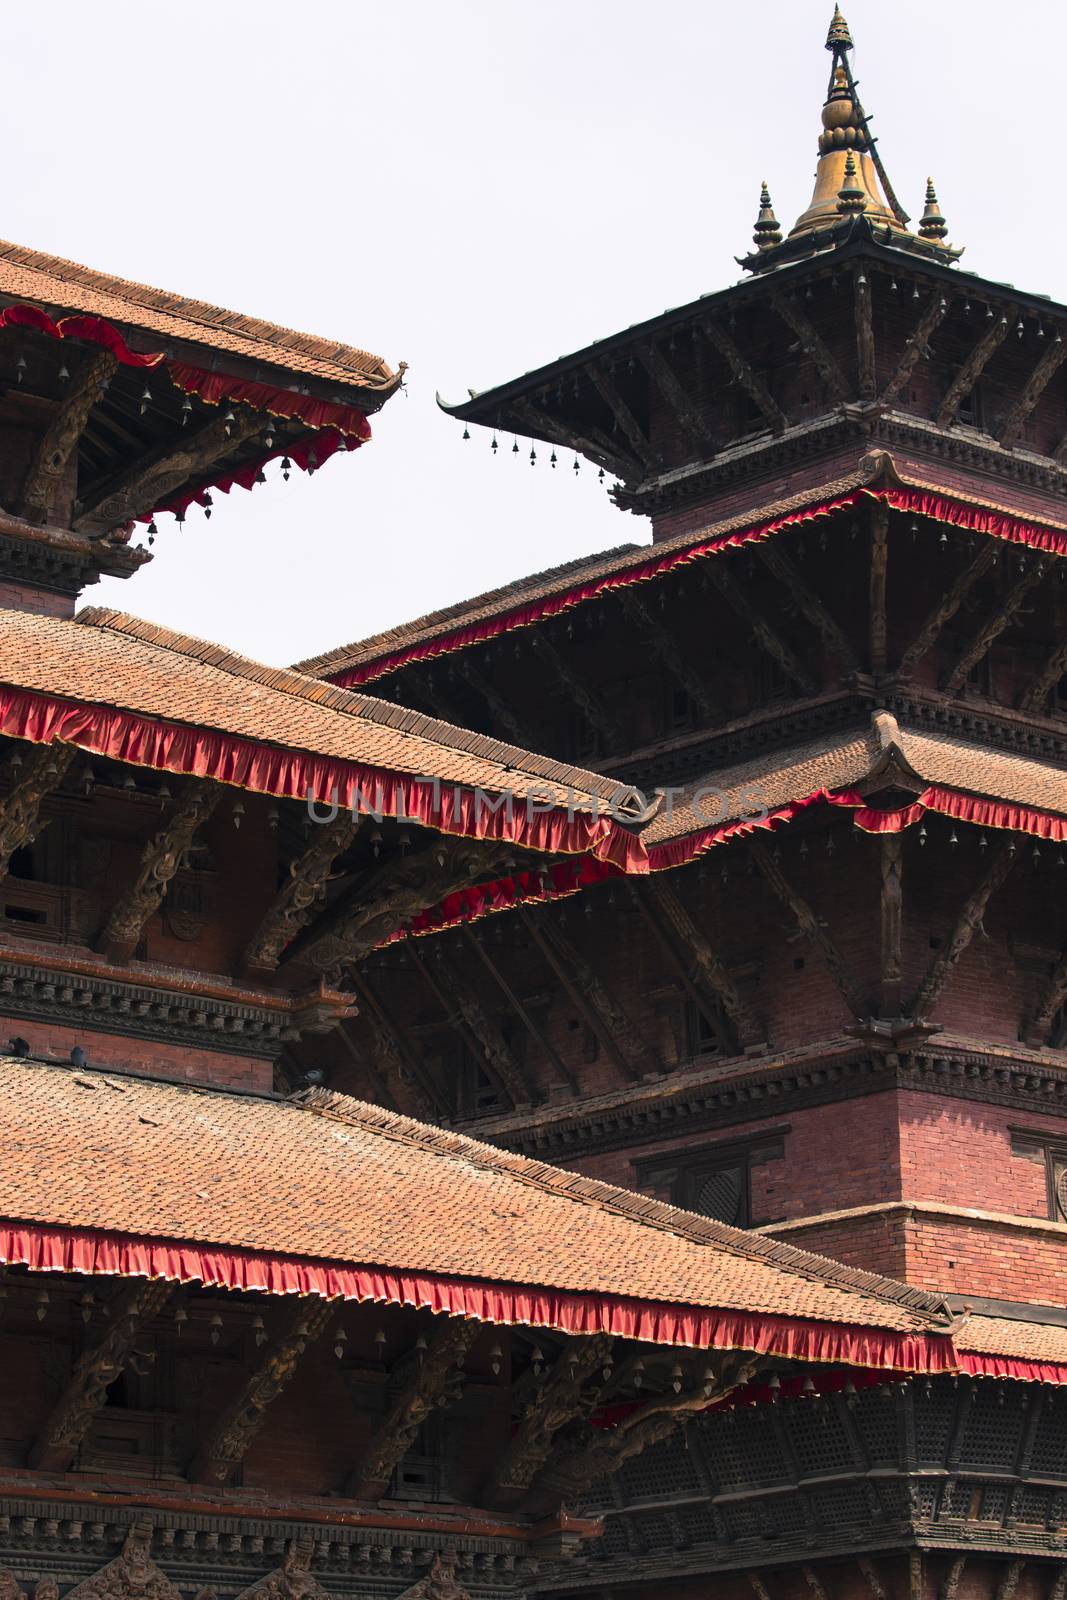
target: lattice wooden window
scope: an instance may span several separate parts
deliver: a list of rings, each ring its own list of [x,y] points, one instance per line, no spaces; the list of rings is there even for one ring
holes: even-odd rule
[[[751,1173],[755,1166],[784,1156],[784,1138],[789,1126],[780,1126],[748,1140],[734,1141],[665,1156],[659,1156],[635,1163],[637,1186],[659,1193],[667,1192],[672,1203],[695,1213],[742,1228],[752,1224]]]

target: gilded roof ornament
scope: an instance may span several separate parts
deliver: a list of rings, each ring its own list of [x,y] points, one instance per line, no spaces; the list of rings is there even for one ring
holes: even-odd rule
[[[758,217],[755,224],[753,236],[754,242],[759,250],[767,250],[781,243],[783,237],[780,226],[776,217],[766,181],[761,186]]]
[[[829,28],[826,43],[826,49],[832,51],[849,50],[853,48],[853,42],[848,25],[841,12],[839,5],[835,5],[834,15]]]
[[[854,155],[849,151],[845,161],[842,187],[838,191],[836,210],[843,215],[862,213],[866,209],[868,198],[866,190],[858,180],[858,172]]]
[[[925,204],[918,231],[921,238],[939,241],[945,238],[948,231],[947,224],[940,207],[932,178],[928,178],[925,196]]]

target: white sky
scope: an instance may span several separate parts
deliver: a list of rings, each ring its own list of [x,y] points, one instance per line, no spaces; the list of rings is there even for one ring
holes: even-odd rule
[[[104,582],[86,595],[281,664],[564,560],[648,535],[646,523],[615,511],[590,470],[492,453],[480,429],[468,444],[433,402],[498,382],[739,277],[733,256],[747,249],[763,176],[786,227],[808,201],[829,58],[822,48],[833,0],[450,0],[303,0],[185,0],[181,5],[65,0],[37,7],[6,0],[0,131],[6,167],[0,232],[12,240],[410,362],[409,392],[389,401],[366,448],[307,477],[218,497],[210,523],[194,510],[182,531],[163,518],[153,565],[127,582]],[[1025,0],[1010,12],[981,0],[847,0],[858,76],[891,177],[906,208],[917,215],[928,170],[969,269],[1067,300],[1067,205],[1060,190],[1067,10],[1056,0]]]

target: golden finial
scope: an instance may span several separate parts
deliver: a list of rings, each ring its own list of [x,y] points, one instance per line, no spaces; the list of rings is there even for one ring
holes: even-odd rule
[[[835,4],[835,12],[827,35],[826,48],[831,51],[848,50],[853,49],[853,41],[847,23],[840,10],[840,6]]]
[[[925,205],[918,229],[920,237],[931,240],[940,241],[946,237],[948,230],[946,221],[941,211],[932,178],[928,178],[925,196]]]
[[[844,166],[844,183],[838,192],[837,211],[844,215],[863,213],[866,207],[868,198],[866,191],[858,181],[857,168],[854,156],[849,151]]]
[[[774,211],[767,183],[763,181],[761,188],[758,217],[754,229],[753,239],[758,249],[762,251],[770,249],[782,242],[782,233]]]

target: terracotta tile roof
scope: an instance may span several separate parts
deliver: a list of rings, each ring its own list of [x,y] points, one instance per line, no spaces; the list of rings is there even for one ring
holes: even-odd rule
[[[665,807],[641,835],[647,847],[706,828],[717,821],[733,821],[762,807],[770,809],[827,788],[847,787],[865,780],[885,752],[874,727],[863,730],[830,733],[812,741],[782,750],[771,750],[738,764],[713,769],[685,786],[668,811]],[[1067,775],[1062,766],[997,750],[945,734],[897,727],[898,746],[907,763],[923,781],[978,795],[1067,814]]]
[[[888,1329],[945,1328],[942,1298],[501,1150],[318,1088],[286,1102],[86,1070],[0,1058],[0,1215],[17,1222],[118,1231],[133,1236],[219,1245],[367,1266],[583,1292],[600,1292],[698,1307],[783,1315]]]
[[[848,492],[869,481],[869,472],[857,472],[786,498],[748,508],[746,512],[671,539],[644,546],[624,545],[599,555],[542,572],[474,598],[462,604],[431,613],[367,639],[342,646],[299,663],[301,669],[326,677],[370,662],[397,649],[419,644],[569,588],[578,580],[584,582],[620,573],[640,561],[666,556],[708,539],[744,529]]]
[[[106,274],[72,262],[0,240],[0,296],[65,311],[93,315],[152,334],[158,347],[172,341],[190,342],[334,384],[379,390],[392,390],[400,380],[381,358],[335,341],[283,328],[265,321]]]
[[[346,691],[290,669],[265,667],[212,644],[109,610],[87,607],[73,620],[0,610],[0,681],[14,687],[145,714],[160,719],[223,731],[243,738],[455,783],[523,794],[539,784],[565,804],[572,794],[576,809],[590,809],[593,794],[608,799],[619,794],[620,784],[357,692]]]
[[[1067,1365],[1067,1326],[978,1315],[970,1315],[963,1322],[954,1340],[958,1349],[966,1352]]]

